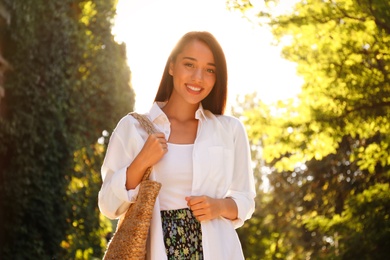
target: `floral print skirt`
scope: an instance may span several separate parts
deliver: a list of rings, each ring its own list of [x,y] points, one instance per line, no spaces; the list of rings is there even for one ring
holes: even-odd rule
[[[181,260],[185,259],[194,260],[203,260],[202,237],[201,226],[199,221],[195,217],[190,209],[184,207],[184,209],[161,211],[162,225],[166,252],[169,260]]]

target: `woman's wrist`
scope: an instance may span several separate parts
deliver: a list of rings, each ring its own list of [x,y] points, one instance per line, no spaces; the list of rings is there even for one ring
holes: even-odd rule
[[[221,213],[220,215],[225,218],[230,220],[234,220],[237,219],[238,215],[238,209],[236,203],[232,198],[228,197],[220,200]]]

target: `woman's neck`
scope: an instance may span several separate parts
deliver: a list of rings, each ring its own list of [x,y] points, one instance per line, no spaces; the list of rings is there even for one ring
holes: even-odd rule
[[[172,102],[168,101],[168,102],[162,109],[167,116],[170,122],[171,129],[171,133],[169,137],[168,142],[172,143],[181,144],[191,144],[195,142],[197,132],[198,122],[195,117],[196,110],[198,109],[199,105],[192,105],[187,103],[183,104],[179,104],[178,102]]]
[[[194,120],[195,118],[195,114],[198,108],[199,108],[199,104],[190,104],[186,103],[184,104],[179,102],[171,101],[171,100],[167,102],[167,103],[162,109],[169,119],[174,119],[180,122],[184,122],[190,120]]]

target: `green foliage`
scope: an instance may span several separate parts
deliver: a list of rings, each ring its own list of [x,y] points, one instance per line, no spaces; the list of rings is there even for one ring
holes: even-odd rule
[[[110,32],[115,11],[116,0],[108,1],[104,0],[86,1],[67,0],[63,1],[23,0],[1,0],[11,15],[11,22],[7,35],[9,42],[5,47],[5,56],[14,69],[7,75],[5,83],[6,97],[1,101],[6,103],[6,108],[0,121],[0,251],[3,259],[33,259],[76,258],[77,251],[79,255],[100,257],[105,245],[102,238],[110,227],[100,221],[96,202],[98,188],[100,184],[99,171],[104,151],[95,145],[103,130],[111,131],[121,116],[133,109],[134,95],[129,85],[130,75],[126,63],[125,46],[116,44]],[[89,160],[81,160],[84,155]]]
[[[307,157],[313,156],[317,159],[332,152],[331,147],[335,148],[343,136],[348,135],[366,140],[379,135],[388,142],[390,125],[388,116],[390,103],[390,88],[389,67],[390,59],[389,50],[390,34],[376,25],[377,18],[371,10],[363,8],[363,1],[356,2],[351,0],[343,1],[310,1],[300,2],[295,8],[300,11],[293,15],[281,16],[278,21],[272,22],[275,34],[281,41],[287,36],[292,36],[291,44],[285,47],[283,53],[286,58],[298,63],[298,72],[305,80],[300,98],[300,105],[292,111],[297,114],[296,118],[291,119],[291,113],[288,118],[293,122],[297,120],[299,124],[293,124],[294,136],[304,134],[312,138],[304,147],[303,151]],[[376,165],[381,159],[375,158],[376,150],[369,147],[354,150],[355,157],[364,162],[361,169],[368,169],[372,172]],[[389,158],[388,149],[382,149],[380,158]],[[378,8],[373,1],[371,8]],[[313,131],[313,120],[317,131]],[[322,140],[326,145],[318,144]],[[308,107],[310,112],[306,113]]]
[[[68,220],[72,228],[62,243],[62,247],[67,250],[64,259],[91,259],[91,257],[102,257],[107,244],[106,237],[113,229],[109,220],[99,213],[99,209],[96,207],[97,203],[97,197],[101,184],[100,168],[105,152],[105,145],[97,143],[88,147],[84,147],[74,153],[74,174],[71,178],[67,192],[67,198],[72,206],[69,212],[70,216]]]
[[[265,162],[257,165],[270,182],[270,190],[267,199],[257,198],[257,205],[261,205],[261,213],[256,211],[254,218],[240,232],[245,241],[259,240],[256,246],[263,248],[268,242],[269,248],[258,255],[262,259],[382,259],[389,255],[389,215],[388,186],[390,174],[390,77],[390,29],[390,6],[388,1],[368,1],[340,0],[334,1],[309,0],[298,2],[290,13],[275,16],[270,7],[279,1],[267,1],[267,5],[258,10],[260,21],[267,24],[273,31],[278,44],[284,45],[283,55],[286,59],[296,62],[299,75],[305,80],[298,99],[284,100],[268,107],[257,100],[249,107],[247,99],[243,112],[251,142],[258,145],[255,149],[260,151]],[[257,8],[249,1],[227,1],[236,3],[235,8],[245,11],[249,8]],[[249,259],[256,259],[254,245],[246,248]],[[256,236],[251,234],[261,234],[268,237]]]
[[[363,257],[366,259],[385,259],[388,255],[388,249],[390,245],[390,223],[389,219],[390,205],[390,195],[389,184],[378,183],[371,186],[358,195],[349,198],[346,202],[346,207],[341,215],[337,214],[329,218],[323,216],[319,216],[305,220],[310,229],[319,229],[325,234],[327,243],[334,244],[338,239],[341,246],[337,254],[342,256],[346,259],[360,259]],[[328,258],[336,257],[337,255],[331,253]]]

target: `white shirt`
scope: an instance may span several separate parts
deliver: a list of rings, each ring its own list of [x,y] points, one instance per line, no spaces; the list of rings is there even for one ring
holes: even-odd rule
[[[168,151],[164,156],[154,167],[156,174],[156,180],[162,184],[159,194],[160,210],[171,210],[188,208],[186,199],[184,197],[191,196],[193,173],[193,161],[192,163],[193,148],[193,144],[178,144],[168,143]]]
[[[238,210],[238,218],[233,221],[221,217],[208,221],[201,221],[204,260],[235,260],[244,259],[240,242],[235,229],[243,225],[244,221],[250,218],[254,210],[254,203],[255,191],[253,174],[251,165],[249,144],[245,130],[241,122],[233,117],[222,115],[215,115],[200,106],[195,115],[199,121],[198,128],[193,150],[193,177],[191,195],[196,196],[204,195],[214,198],[223,198],[230,197],[236,202]],[[131,201],[135,199],[138,191],[138,187],[134,190],[127,191],[125,187],[126,179],[126,169],[141,150],[147,137],[147,133],[143,130],[137,120],[129,114],[121,119],[112,134],[110,140],[102,167],[103,184],[99,193],[99,208],[103,214],[112,219],[118,218],[122,219]],[[167,259],[164,246],[159,202],[157,198],[153,213],[147,251],[147,259],[157,260]],[[168,119],[161,109],[162,103],[155,103],[147,115],[159,130],[165,134],[167,141],[170,134],[170,124]],[[153,169],[150,179],[155,180],[157,174]]]

